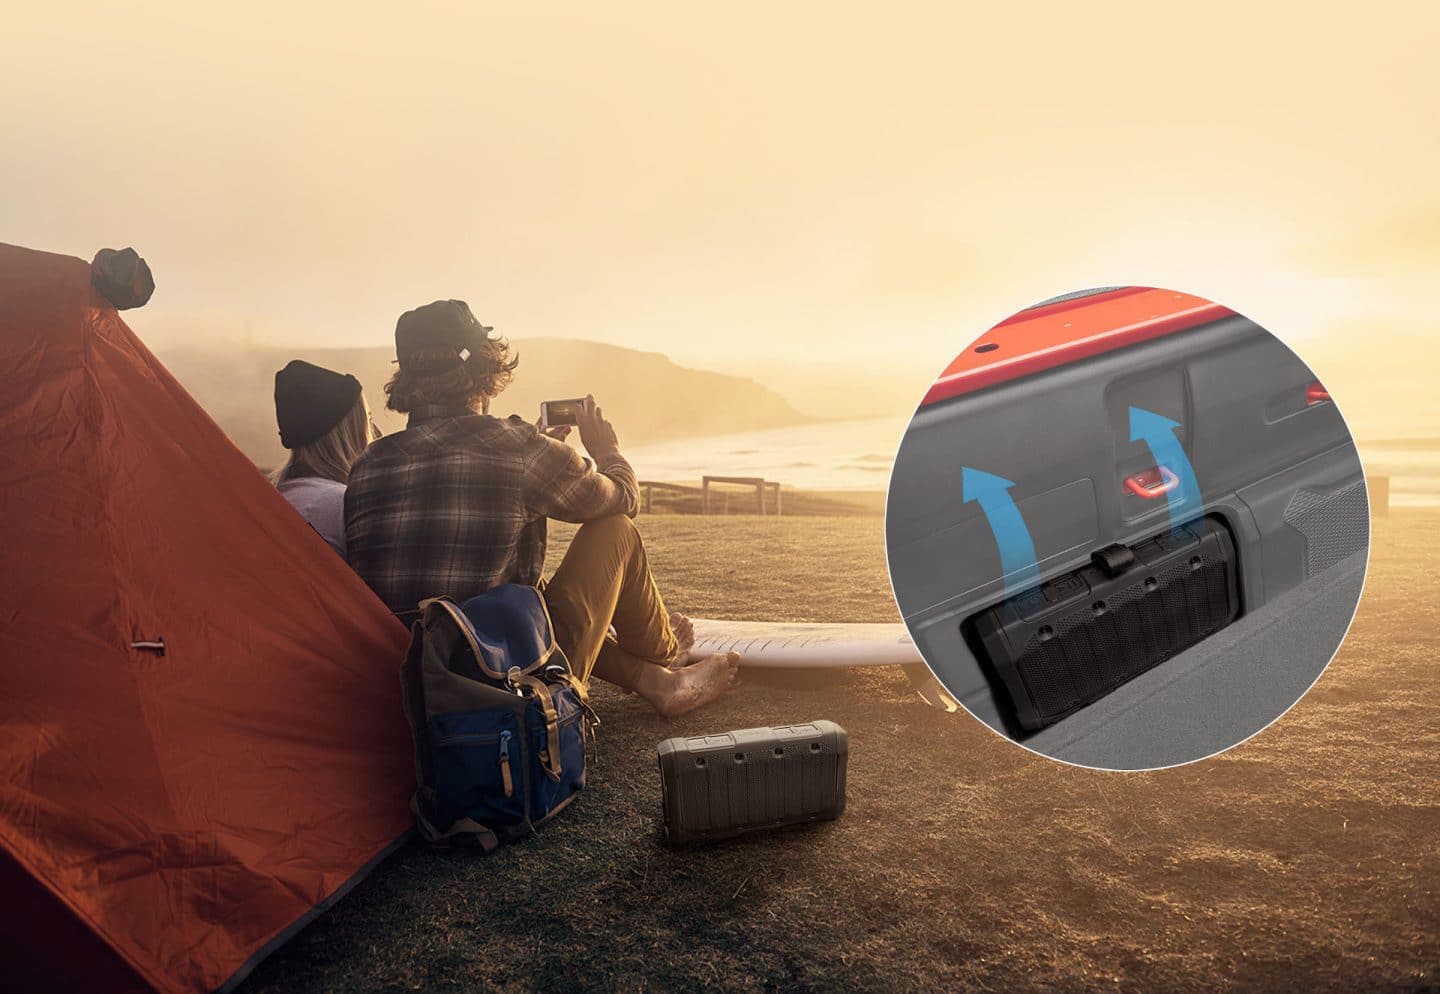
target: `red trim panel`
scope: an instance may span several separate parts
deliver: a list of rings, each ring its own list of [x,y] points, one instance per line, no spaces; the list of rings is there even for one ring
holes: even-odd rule
[[[1059,313],[1068,312],[1124,297],[1146,292],[1149,288],[1143,287],[1123,287],[1047,304],[1041,304],[1021,311],[998,323],[997,328],[1033,321]]]
[[[1168,290],[1131,287],[1024,310],[994,327],[952,361],[922,399],[923,406],[1103,353],[1232,316],[1234,311],[1200,297]]]

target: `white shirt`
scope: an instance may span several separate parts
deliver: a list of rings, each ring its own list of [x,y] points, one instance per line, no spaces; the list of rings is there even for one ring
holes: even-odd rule
[[[287,480],[279,485],[278,491],[343,559],[346,555],[344,505],[345,484],[319,477],[304,477]]]

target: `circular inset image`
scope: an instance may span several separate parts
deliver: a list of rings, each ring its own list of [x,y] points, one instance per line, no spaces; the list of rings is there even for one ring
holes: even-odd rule
[[[904,621],[933,675],[966,710],[1000,734],[1045,756],[1084,766],[1120,770],[1152,769],[1199,760],[1238,744],[1283,715],[1319,677],[1345,635],[1360,597],[1369,551],[1369,504],[1361,462],[1340,410],[1304,362],[1280,340],[1240,314],[1189,293],[1125,286],[1072,294],[1018,312],[962,351],[928,389],[897,451],[886,507],[886,540],[891,583]]]

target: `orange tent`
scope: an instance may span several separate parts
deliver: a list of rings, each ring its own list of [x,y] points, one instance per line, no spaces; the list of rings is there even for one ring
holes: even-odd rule
[[[17,989],[207,991],[229,985],[351,886],[407,833],[412,751],[399,699],[398,667],[407,633],[367,588],[288,505],[132,333],[90,281],[90,266],[81,260],[0,245],[0,732],[0,986]]]

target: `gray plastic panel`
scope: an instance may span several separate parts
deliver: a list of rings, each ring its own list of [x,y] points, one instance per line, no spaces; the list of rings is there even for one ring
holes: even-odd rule
[[[1368,541],[1360,461],[1335,404],[1305,404],[1305,390],[1314,376],[1287,346],[1247,319],[1237,316],[922,408],[917,412],[897,454],[886,509],[887,554],[896,600],[918,646],[937,676],[967,710],[1002,732],[1004,702],[959,629],[964,619],[1004,598],[995,541],[978,506],[962,502],[961,473],[965,465],[1007,478],[1035,542],[1042,577],[1048,579],[1084,564],[1093,549],[1112,542],[1133,543],[1169,527],[1167,502],[1136,497],[1123,488],[1123,478],[1155,465],[1147,445],[1128,439],[1128,408],[1134,404],[1180,422],[1180,439],[1194,467],[1203,500],[1186,515],[1216,514],[1234,536],[1243,612],[1252,612],[1317,575],[1317,565],[1334,565]],[[1060,723],[1077,729],[1096,705],[1090,705]],[[1343,538],[1328,540],[1339,522]]]
[[[1368,546],[1369,527],[1368,507],[1358,455],[1352,443],[1314,457],[1238,492],[1238,496],[1249,509],[1264,539],[1259,548],[1268,598],[1274,598],[1304,583],[1307,579],[1346,556]],[[1313,540],[1329,548],[1312,557],[1310,549]],[[1325,517],[1316,521],[1316,512]]]
[[[900,602],[902,614],[914,614],[943,607],[947,602],[978,592],[995,592],[1002,587],[1000,559],[987,520],[973,503],[957,514],[956,523],[916,540],[922,548],[898,551],[912,563]],[[1039,558],[1046,561],[1085,546],[1087,555],[1098,534],[1093,484],[1086,478],[1018,501],[1022,516],[1037,523],[1031,532]]]
[[[1342,560],[1306,586],[1289,591],[1186,652],[1134,680],[1079,713],[1025,740],[1025,746],[1062,761],[1117,769],[1139,770],[1178,764],[1217,753],[1248,738],[1287,711],[1318,678],[1345,635],[1363,584],[1367,553],[1361,550]]]

